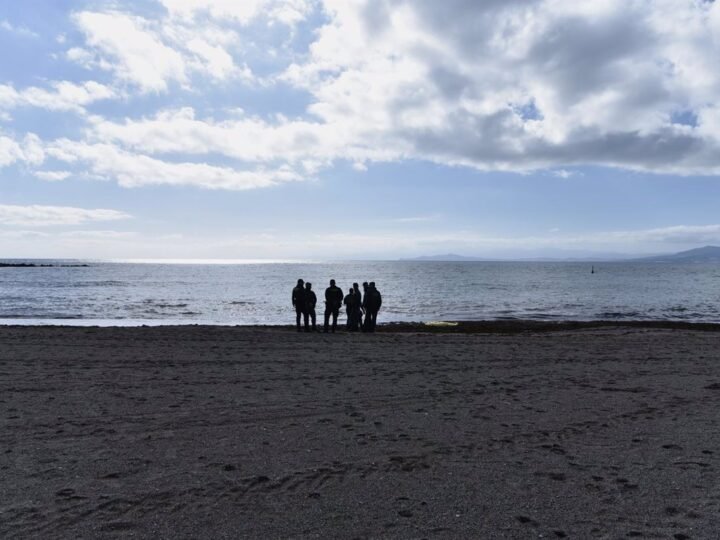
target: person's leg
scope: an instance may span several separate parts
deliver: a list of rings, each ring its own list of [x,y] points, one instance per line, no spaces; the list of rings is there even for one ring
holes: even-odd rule
[[[314,309],[310,312],[310,314],[312,322],[312,328],[313,332],[317,331],[316,322],[316,313]]]
[[[357,331],[358,327],[358,311],[354,309],[351,313],[350,331]]]
[[[329,329],[329,326],[330,310],[327,306],[325,309],[324,316],[324,332],[327,333]]]
[[[307,332],[309,331],[309,314],[306,310],[306,312],[303,312],[304,326],[304,331]]]
[[[300,331],[301,331],[301,318],[303,314],[303,312],[299,309],[296,308],[296,322],[297,330]]]
[[[339,314],[339,308],[335,308],[332,312],[333,319],[332,324],[332,332],[335,333],[337,326],[337,322]]]

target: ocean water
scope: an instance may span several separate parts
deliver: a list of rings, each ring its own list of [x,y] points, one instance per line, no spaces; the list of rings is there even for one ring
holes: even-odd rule
[[[90,324],[113,325],[157,324],[295,324],[290,292],[299,277],[311,282],[319,298],[318,315],[322,319],[322,298],[329,279],[333,277],[344,291],[354,282],[375,281],[384,298],[378,322],[405,321],[521,319],[546,320],[667,320],[720,322],[720,264],[594,263],[595,273],[591,273],[591,263],[551,262],[375,262],[193,264],[90,262],[88,267],[0,268],[0,324]],[[69,261],[34,261],[48,264]]]

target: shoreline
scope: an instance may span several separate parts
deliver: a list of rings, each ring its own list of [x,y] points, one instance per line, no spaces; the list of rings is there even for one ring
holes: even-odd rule
[[[553,321],[547,320],[519,319],[515,320],[476,320],[412,322],[379,322],[375,333],[436,333],[459,334],[507,333],[511,334],[527,332],[551,332],[622,327],[644,329],[691,330],[713,332],[720,332],[720,322],[713,322],[669,320],[584,320],[580,321],[570,320]],[[214,323],[149,320],[44,319],[0,319],[0,328],[120,328],[124,329],[141,328],[209,328],[229,328],[257,330],[282,330],[295,331],[296,327],[291,324],[248,324]],[[353,334],[339,324],[337,333],[346,334]],[[318,328],[322,333],[322,325],[318,323]]]

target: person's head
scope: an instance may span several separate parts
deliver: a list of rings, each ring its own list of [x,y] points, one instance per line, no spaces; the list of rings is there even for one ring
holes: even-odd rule
[[[356,282],[354,283],[353,284],[353,289],[358,290],[359,288],[359,286],[357,282]]]
[[[335,280],[333,279],[331,279],[330,282],[330,286],[335,286],[336,284]]]
[[[313,285],[309,282],[305,284],[306,291],[307,290],[311,290],[312,286]]]
[[[297,284],[300,287],[302,287],[304,282],[304,280],[302,279],[298,279]]]
[[[348,294],[353,294],[354,292],[354,290],[351,286],[348,291],[350,293]]]
[[[370,282],[369,284],[369,288],[375,289],[374,288],[376,287],[375,282]]]
[[[362,285],[364,289],[367,289],[368,287],[368,282],[363,282],[363,284]]]

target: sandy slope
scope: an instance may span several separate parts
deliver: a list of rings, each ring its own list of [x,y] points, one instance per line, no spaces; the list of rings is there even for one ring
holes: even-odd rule
[[[224,537],[561,538],[715,538],[720,528],[720,333],[686,330],[607,328],[511,334],[380,333],[373,335],[306,335],[283,329],[197,327],[110,329],[0,327],[0,537]]]

